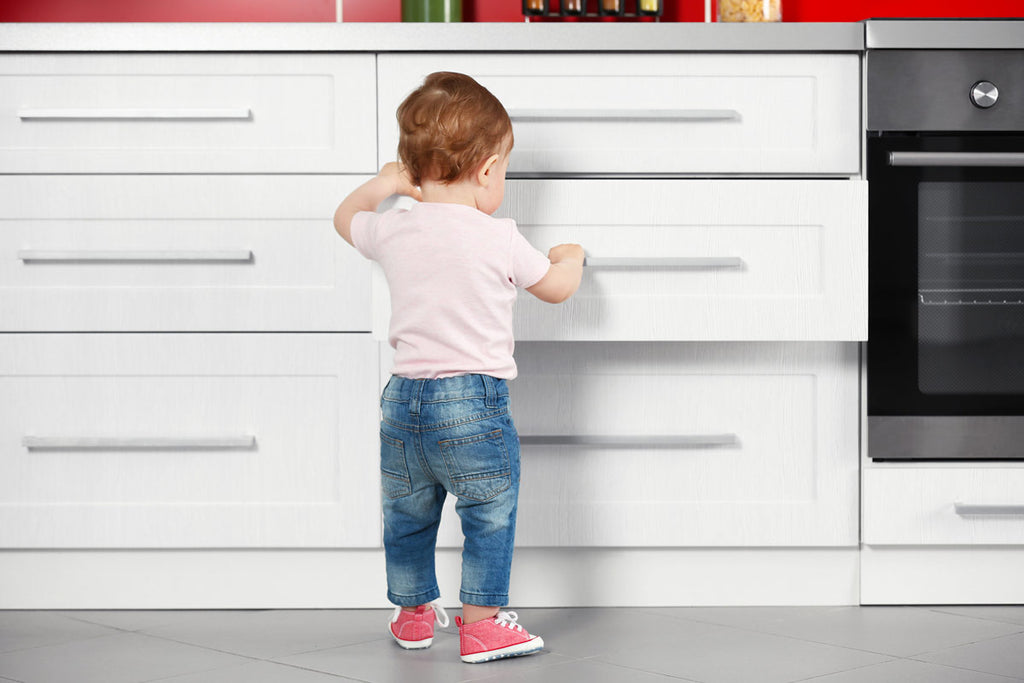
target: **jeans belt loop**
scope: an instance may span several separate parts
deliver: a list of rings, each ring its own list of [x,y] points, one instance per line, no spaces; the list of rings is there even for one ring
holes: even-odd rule
[[[498,405],[498,397],[495,378],[488,375],[481,375],[484,384],[485,392],[485,406],[488,408],[496,408]]]
[[[409,409],[410,414],[417,415],[420,413],[420,403],[422,391],[426,380],[422,379],[414,379],[411,387]]]

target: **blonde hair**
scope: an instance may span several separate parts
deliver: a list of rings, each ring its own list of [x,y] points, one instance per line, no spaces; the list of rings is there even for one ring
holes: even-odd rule
[[[452,72],[435,72],[426,77],[424,83],[404,100],[396,112],[400,131],[398,156],[416,185],[420,185],[423,179],[450,183],[468,176],[493,153],[506,151],[502,148],[507,139],[511,149],[512,127],[507,112],[495,96],[469,76]]]

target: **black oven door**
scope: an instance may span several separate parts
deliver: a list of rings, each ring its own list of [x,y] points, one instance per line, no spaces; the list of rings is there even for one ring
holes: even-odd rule
[[[878,460],[1024,459],[1024,135],[893,135],[868,137],[870,259],[869,264],[869,339],[867,347],[869,438],[869,455]]]

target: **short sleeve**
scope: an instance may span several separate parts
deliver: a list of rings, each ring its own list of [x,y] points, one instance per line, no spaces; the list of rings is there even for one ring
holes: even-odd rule
[[[379,215],[373,212],[362,211],[355,214],[350,225],[350,234],[355,248],[367,259],[376,260],[376,231]]]
[[[547,256],[532,246],[520,232],[513,221],[511,231],[511,261],[510,276],[512,283],[518,287],[527,288],[532,286],[538,282],[546,275],[551,264]]]

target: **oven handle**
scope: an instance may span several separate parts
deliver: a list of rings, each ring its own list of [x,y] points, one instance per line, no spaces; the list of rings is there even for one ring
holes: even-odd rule
[[[938,167],[943,166],[958,167],[1024,167],[1024,153],[999,153],[963,152],[914,152],[895,151],[889,152],[888,159],[889,165],[895,167]]]

